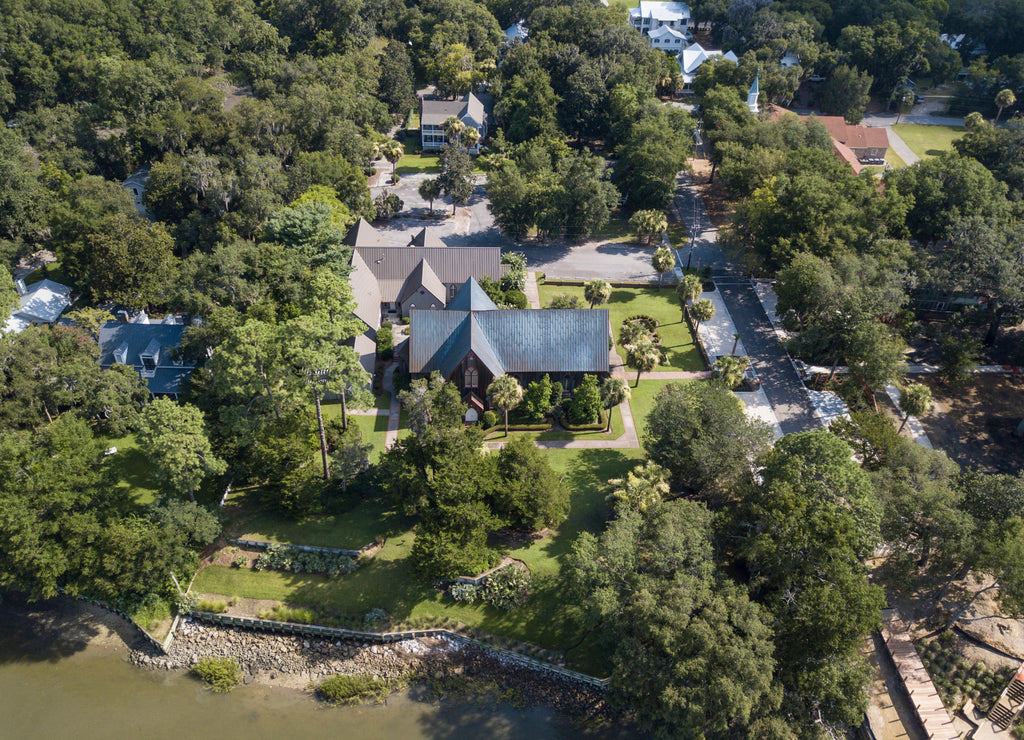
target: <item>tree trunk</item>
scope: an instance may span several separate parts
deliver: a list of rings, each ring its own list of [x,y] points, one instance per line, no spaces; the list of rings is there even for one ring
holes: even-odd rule
[[[711,172],[709,177],[708,184],[713,183],[714,177],[717,169],[718,163],[713,161]]]
[[[605,430],[605,434],[606,433],[610,432],[612,411],[613,407],[609,406],[607,409],[607,422]]]
[[[1005,310],[1005,306],[997,305],[993,312],[993,317],[989,325],[984,341],[984,345],[989,347],[993,345],[997,339],[1001,321],[1003,315]]]
[[[635,386],[633,387],[638,387],[640,378],[642,372],[640,368],[638,368],[637,376]]]
[[[507,408],[503,412],[504,418],[505,436],[508,437],[508,414],[509,412]]]
[[[663,273],[659,271],[658,270],[659,277],[659,281],[658,286],[659,292],[662,287],[663,277]]]
[[[343,430],[347,431],[347,403],[346,394],[344,386],[341,389],[342,413],[342,420]]]
[[[1003,106],[999,106],[998,109],[997,115],[995,119],[994,123],[998,123],[999,119],[1000,121],[1001,114],[1003,111]]]
[[[454,216],[456,212],[456,207],[457,205],[453,198],[453,208],[452,215]]]
[[[731,351],[730,356],[735,356],[736,350],[740,337],[739,333],[734,336],[734,344]]]
[[[314,396],[318,426],[324,474],[324,480],[330,480],[330,476],[326,440],[320,398],[317,390],[314,386]]]
[[[190,487],[189,489],[189,493],[190,501],[194,503],[195,503],[194,489]]]
[[[900,426],[898,429],[897,433],[900,434],[903,430],[909,418],[910,414],[908,412],[904,417]]]
[[[258,362],[258,371],[262,381],[268,397],[272,402],[276,419],[280,420],[280,413],[275,399],[272,393],[262,362]]]

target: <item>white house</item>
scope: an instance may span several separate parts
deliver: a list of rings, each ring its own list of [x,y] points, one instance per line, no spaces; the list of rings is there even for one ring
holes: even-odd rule
[[[721,50],[706,50],[698,43],[694,43],[680,51],[678,58],[682,76],[683,84],[682,93],[692,93],[692,86],[700,66],[713,57],[721,57],[738,64],[738,57],[731,51],[724,54]]]
[[[461,98],[454,100],[441,99],[431,95],[423,95],[420,99],[421,147],[423,151],[437,150],[448,141],[444,128],[444,122],[450,117],[455,117],[468,127],[476,129],[479,133],[480,142],[487,136],[489,115],[482,100],[471,92]],[[469,150],[476,154],[479,150],[479,144]]]
[[[652,48],[659,49],[668,53],[677,54],[689,43],[692,38],[692,34],[686,29],[680,30],[667,26],[662,26],[650,32],[648,36]]]
[[[629,21],[639,31],[645,35],[649,35],[658,28],[666,27],[685,32],[693,25],[689,6],[683,2],[640,0],[638,7],[629,9]]]
[[[792,52],[787,51],[780,60],[780,66],[785,69],[797,66],[801,63],[800,62],[798,55]]]
[[[135,207],[140,216],[147,218],[151,218],[150,214],[143,201],[143,199],[150,175],[150,167],[144,166],[134,172],[122,183],[122,187],[132,195]]]
[[[0,333],[12,332],[17,334],[31,324],[49,324],[54,322],[71,303],[71,288],[48,279],[26,286],[23,280],[17,279],[15,285],[20,297],[20,305],[7,320]]]

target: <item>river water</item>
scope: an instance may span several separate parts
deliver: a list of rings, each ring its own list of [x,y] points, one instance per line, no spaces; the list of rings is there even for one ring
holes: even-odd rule
[[[240,686],[227,695],[212,694],[187,675],[138,669],[127,662],[127,650],[116,636],[102,640],[97,629],[86,620],[64,621],[50,628],[23,606],[0,601],[0,738],[73,738],[77,740],[116,738],[186,740],[193,737],[228,738],[371,738],[375,740],[414,740],[438,738],[494,738],[498,740],[540,740],[583,737],[631,737],[622,730],[586,733],[547,707],[516,708],[508,704],[484,700],[431,700],[421,691],[393,696],[385,705],[327,708],[299,690],[253,685]]]

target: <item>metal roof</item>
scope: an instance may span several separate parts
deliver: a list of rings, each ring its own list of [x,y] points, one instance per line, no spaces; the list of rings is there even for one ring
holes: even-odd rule
[[[428,373],[439,369],[447,378],[470,349],[490,370],[493,364],[508,373],[545,372],[552,373],[575,372],[609,372],[609,318],[607,309],[570,309],[466,311],[452,310],[412,310],[410,318],[410,372]]]
[[[460,288],[446,307],[448,310],[469,311],[475,311],[498,310],[498,308],[480,286],[475,278],[470,277]]]
[[[348,231],[343,242],[346,245],[355,247],[368,246],[390,246],[384,235],[362,218],[360,218]]]
[[[439,308],[444,306],[448,291],[424,258],[415,267],[406,280],[398,300],[404,304],[415,297],[418,292],[426,291],[440,303]]]
[[[421,124],[442,126],[448,118],[453,116],[461,120],[469,117],[480,126],[487,121],[487,113],[483,102],[474,93],[468,93],[458,100],[446,100],[437,98],[431,95],[424,95],[421,99]]]
[[[434,230],[424,227],[412,237],[407,246],[414,247],[445,247],[446,245],[436,234]]]
[[[100,329],[99,340],[100,354],[99,363],[104,369],[117,363],[114,354],[123,344],[127,344],[126,364],[139,371],[143,369],[139,354],[152,354],[154,348],[159,348],[159,358],[157,367],[150,377],[143,376],[150,391],[155,394],[178,394],[180,383],[189,376],[195,366],[183,364],[174,364],[170,357],[171,351],[179,347],[186,327],[180,324],[127,324],[114,321],[105,323]]]
[[[501,254],[500,247],[368,247],[356,246],[353,251],[359,255],[378,282],[381,302],[394,302],[398,300],[408,277],[422,260],[426,261],[437,277],[445,285],[461,285],[470,277],[487,276],[498,281],[508,267],[500,264]]]
[[[352,260],[352,271],[350,275],[350,283],[356,307],[354,314],[371,329],[376,330],[380,327],[381,305],[381,298],[377,280],[358,252],[354,252]]]

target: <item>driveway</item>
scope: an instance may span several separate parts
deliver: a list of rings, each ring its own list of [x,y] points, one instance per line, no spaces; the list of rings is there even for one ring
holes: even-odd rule
[[[544,273],[548,279],[587,280],[598,278],[610,281],[643,282],[657,282],[659,276],[650,263],[655,247],[642,246],[634,242],[605,244],[591,242],[580,244],[553,243],[546,245],[532,244],[521,244],[511,247],[509,251],[520,251],[526,254],[528,269]]]
[[[474,190],[467,205],[456,208],[455,216],[451,216],[451,202],[443,197],[435,200],[433,204],[435,214],[445,214],[443,219],[428,218],[428,202],[419,195],[418,187],[423,180],[433,178],[436,174],[416,173],[403,176],[397,185],[379,185],[371,188],[371,195],[375,198],[382,193],[395,193],[403,202],[403,211],[388,224],[379,226],[379,230],[396,246],[405,246],[413,235],[426,226],[430,228],[449,246],[501,246],[504,250],[513,246],[513,241],[502,233],[495,223],[493,215],[489,211],[485,185],[486,179],[482,174],[474,176]]]

